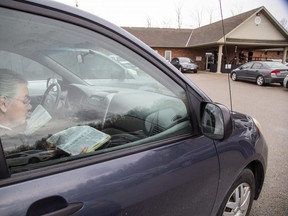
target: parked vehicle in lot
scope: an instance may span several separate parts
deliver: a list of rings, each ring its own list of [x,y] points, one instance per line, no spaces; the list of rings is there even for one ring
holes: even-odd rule
[[[187,72],[191,71],[195,73],[199,72],[198,71],[198,65],[193,61],[189,58],[187,57],[176,57],[171,60],[171,64],[175,66],[176,68],[182,72]]]
[[[31,164],[36,163],[43,161],[49,160],[53,155],[52,156],[51,152],[39,150],[28,150],[18,153],[10,154],[6,156],[6,160],[9,167]]]
[[[283,83],[283,87],[288,88],[288,75],[286,75],[286,77],[284,79]]]
[[[0,215],[95,215],[99,216],[124,215],[172,215],[218,215],[248,215],[254,200],[259,197],[265,179],[268,149],[259,124],[253,117],[237,112],[231,111],[223,105],[214,102],[185,76],[152,49],[122,29],[104,20],[83,11],[51,1],[23,1],[5,0],[0,2],[0,67],[15,71],[28,79],[32,110],[40,104],[49,112],[52,119],[32,134],[23,133],[25,124],[16,131],[1,135],[0,156]],[[78,132],[65,136],[66,129],[78,126],[89,126],[109,136],[110,140],[97,145],[93,151],[73,155],[61,153],[60,141],[72,148],[72,143],[85,146]],[[17,149],[20,154],[27,145],[31,149],[53,152],[55,156],[48,160],[9,167],[9,162],[4,155]],[[116,55],[130,64],[121,64],[110,58],[111,55]],[[132,64],[137,70],[136,74],[126,73]],[[57,138],[51,143],[49,138],[57,133]],[[92,136],[91,140],[99,138]]]
[[[256,82],[257,85],[262,86],[266,84],[275,83],[279,83],[282,85],[285,77],[288,73],[288,67],[283,64],[279,62],[267,61],[253,61],[244,64],[237,68],[231,71],[231,79],[234,81],[240,80],[245,81]]]

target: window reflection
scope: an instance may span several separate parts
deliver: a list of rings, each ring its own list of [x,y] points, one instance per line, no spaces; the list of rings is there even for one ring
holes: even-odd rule
[[[0,14],[2,28],[10,31],[0,31],[0,38],[11,38],[0,51],[0,68],[6,68],[22,75],[28,82],[29,93],[32,107],[31,112],[41,105],[52,118],[47,118],[45,123],[32,132],[27,132],[29,121],[1,137],[9,167],[15,172],[24,171],[80,158],[89,155],[105,153],[119,149],[139,145],[143,145],[192,132],[186,107],[187,103],[185,91],[161,70],[128,48],[117,42],[100,34],[69,24],[19,12],[13,12],[1,9]],[[46,140],[62,131],[79,126],[87,126],[110,136],[111,138],[93,152],[81,152],[76,157],[61,150],[56,141],[51,144]],[[75,130],[75,134],[81,130]],[[42,119],[45,114],[41,114]]]

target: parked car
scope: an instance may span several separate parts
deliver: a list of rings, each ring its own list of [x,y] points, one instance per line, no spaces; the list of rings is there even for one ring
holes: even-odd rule
[[[185,57],[176,57],[171,60],[172,65],[173,65],[179,70],[182,72],[187,72],[191,71],[195,73],[199,72],[198,71],[198,65],[193,61],[189,58]]]
[[[223,105],[214,102],[184,75],[147,45],[122,29],[104,20],[86,12],[52,1],[23,1],[5,0],[0,2],[0,68],[10,69],[27,78],[33,112],[41,105],[49,117],[48,122],[43,125],[36,125],[38,130],[27,133],[23,124],[15,131],[1,135],[0,156],[0,215],[95,215],[99,216],[130,215],[158,215],[184,216],[193,214],[198,216],[217,215],[248,215],[254,200],[258,199],[264,182],[267,165],[267,145],[260,126],[256,119],[247,115],[230,110]],[[16,150],[20,153],[25,147],[41,150],[53,151],[53,159],[9,167],[5,154]],[[60,154],[62,146],[71,147],[76,143],[84,147],[83,137],[95,139],[95,149],[77,154]],[[84,135],[73,129],[73,135],[65,133],[70,129],[79,126],[91,127],[105,134],[105,140],[95,137],[90,133]],[[131,64],[119,64],[108,56],[115,55]],[[137,74],[126,73],[132,67],[137,68]],[[101,140],[101,145],[96,141]]]
[[[18,153],[10,154],[6,156],[6,160],[9,167],[31,164],[36,163],[43,161],[49,160],[53,156],[51,152],[47,151],[37,150],[28,150]]]
[[[283,87],[288,88],[288,75],[286,75],[286,77],[284,79],[283,83]]]
[[[279,62],[267,61],[253,61],[244,64],[237,68],[231,71],[231,78],[233,81],[240,80],[245,81],[256,82],[257,85],[262,86],[266,84],[275,83],[279,83],[282,85],[285,77],[288,73],[288,67],[283,64]]]

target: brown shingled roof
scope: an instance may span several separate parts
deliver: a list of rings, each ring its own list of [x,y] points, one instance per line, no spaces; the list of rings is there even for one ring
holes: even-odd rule
[[[138,38],[151,47],[173,47],[177,48],[190,47],[194,47],[212,44],[216,44],[223,36],[222,21],[219,21],[214,23],[207,25],[194,29],[182,29],[160,28],[122,27],[126,30]],[[239,26],[243,22],[255,13],[261,10],[264,7],[260,7],[229,18],[223,20],[226,34]]]
[[[161,28],[155,28],[127,27],[123,27],[124,29],[132,34],[141,40],[148,45],[152,47],[185,47],[191,33],[192,29],[183,29]]]
[[[214,44],[222,38],[223,38],[223,34],[222,21],[219,21],[202,27],[200,27],[194,30],[188,45],[189,47],[198,46],[202,46],[208,44]],[[239,26],[240,24],[246,20],[251,16],[258,11],[262,9],[262,7],[255,9],[223,20],[225,33],[226,34],[228,33]]]

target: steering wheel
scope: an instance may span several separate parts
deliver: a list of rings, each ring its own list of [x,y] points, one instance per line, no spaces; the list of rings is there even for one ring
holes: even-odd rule
[[[46,90],[44,94],[42,99],[41,104],[50,114],[54,113],[56,111],[59,104],[61,93],[61,88],[59,84],[57,83],[52,83]]]

